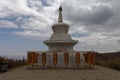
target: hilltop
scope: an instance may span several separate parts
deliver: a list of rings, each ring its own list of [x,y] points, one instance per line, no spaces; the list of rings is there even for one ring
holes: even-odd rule
[[[96,64],[98,65],[107,67],[112,68],[118,70],[120,70],[120,52],[111,52],[109,53],[99,53],[95,54],[96,56]]]

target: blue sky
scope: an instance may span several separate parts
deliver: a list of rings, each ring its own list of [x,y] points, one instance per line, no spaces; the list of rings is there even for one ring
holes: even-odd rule
[[[35,50],[39,51],[48,49],[46,45],[43,44],[43,40],[47,40],[52,35],[52,31],[51,26],[55,23],[57,23],[58,13],[58,9],[60,5],[60,0],[1,0],[0,3],[0,54],[3,55],[26,55],[28,50]],[[80,42],[75,46],[75,50],[94,50],[100,52],[102,52],[119,51],[120,47],[119,43],[120,39],[120,22],[119,24],[120,18],[120,13],[119,9],[120,7],[119,3],[120,1],[118,0],[78,0],[61,0],[61,4],[63,8],[63,18],[66,23],[70,24],[70,28],[69,33],[72,37],[72,38],[77,40]]]

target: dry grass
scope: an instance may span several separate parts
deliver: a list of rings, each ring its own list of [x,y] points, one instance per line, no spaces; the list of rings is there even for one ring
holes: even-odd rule
[[[102,66],[108,67],[113,69],[120,70],[120,52],[115,52],[117,53],[108,53],[100,54],[96,54],[96,64]]]

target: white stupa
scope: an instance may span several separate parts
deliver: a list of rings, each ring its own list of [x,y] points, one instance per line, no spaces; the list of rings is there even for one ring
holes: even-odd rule
[[[59,10],[59,14],[58,23],[54,24],[52,27],[53,32],[54,32],[50,38],[49,40],[45,40],[44,43],[49,47],[49,51],[72,51],[73,50],[73,46],[77,43],[79,42],[76,40],[72,40],[69,34],[68,33],[69,29],[69,25],[63,22],[62,15],[62,7],[60,6]]]

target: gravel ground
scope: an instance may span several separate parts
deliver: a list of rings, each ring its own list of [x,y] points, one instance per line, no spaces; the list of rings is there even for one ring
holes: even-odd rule
[[[94,70],[70,70],[71,69],[65,70],[66,69],[60,70],[26,70],[26,67],[16,68],[18,69],[11,70],[2,74],[0,74],[0,80],[120,80],[120,71],[118,71],[110,69],[97,66],[96,65]]]

